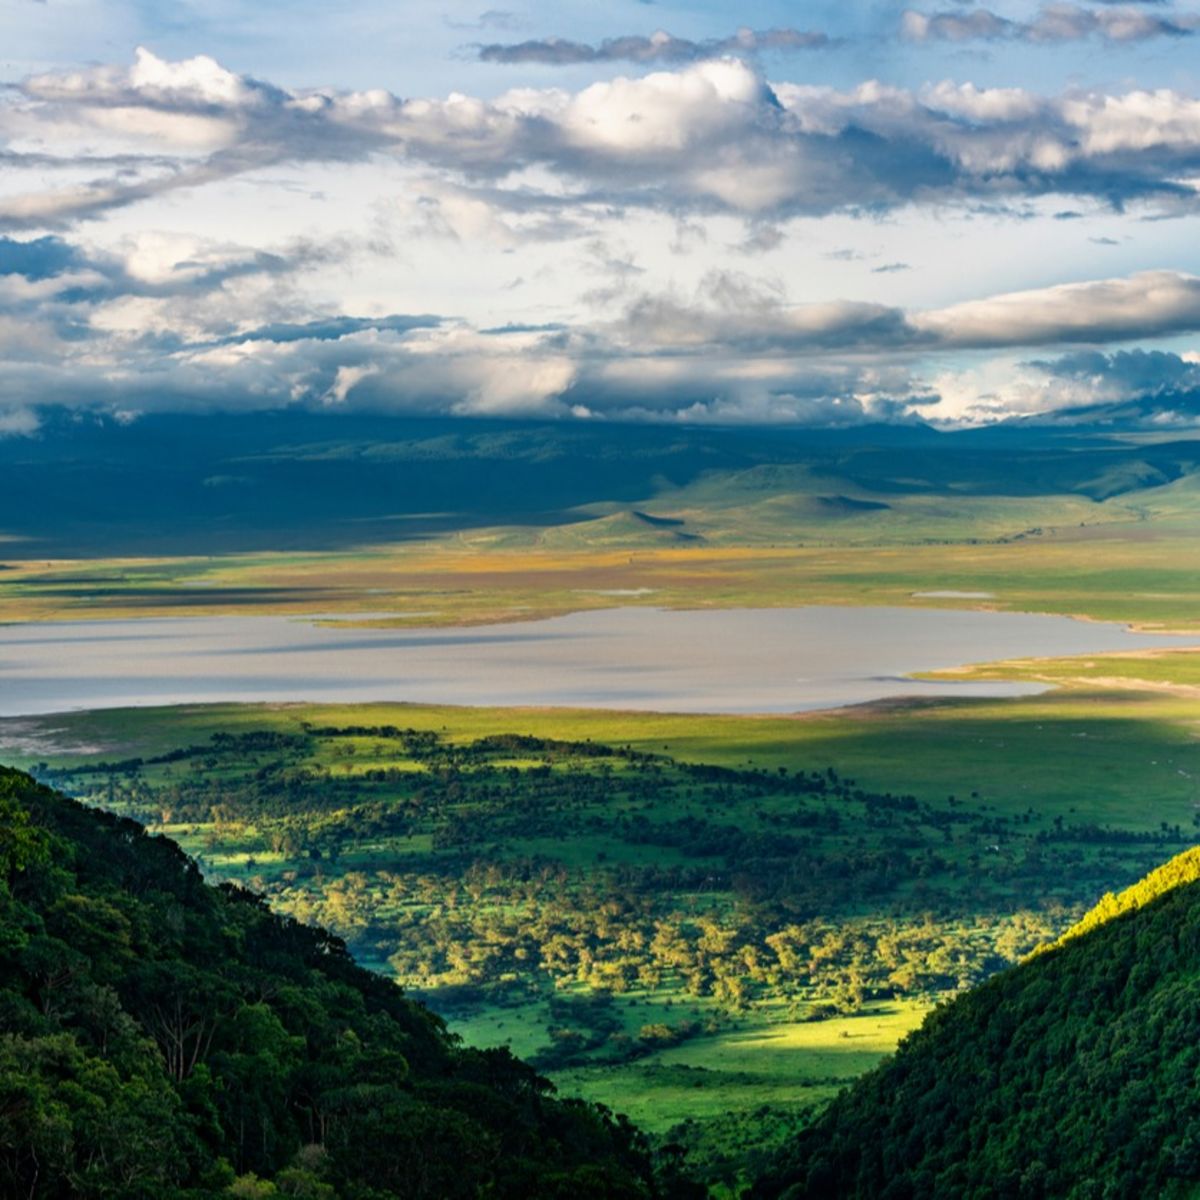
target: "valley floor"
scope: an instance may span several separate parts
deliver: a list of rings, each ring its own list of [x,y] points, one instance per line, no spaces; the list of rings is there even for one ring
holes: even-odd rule
[[[263,890],[276,907],[335,929],[365,964],[395,975],[476,1044],[507,1044],[551,1075],[564,1092],[598,1099],[690,1150],[714,1181],[731,1182],[844,1084],[892,1049],[932,1005],[1058,934],[1103,893],[1128,884],[1196,838],[1200,754],[1193,684],[1200,654],[1168,652],[980,668],[1055,682],[1058,690],[1025,699],[899,703],[795,717],[715,717],[585,711],[366,706],[220,705],[75,713],[0,722],[0,756],[91,802],[137,816],[200,856],[206,873]]]
[[[1194,597],[1200,592],[1200,543],[1194,518],[1049,528],[998,537],[922,537],[919,531],[907,540],[861,541],[833,529],[807,543],[790,534],[777,545],[725,543],[574,545],[550,530],[537,533],[500,529],[443,535],[427,540],[321,553],[268,553],[197,557],[29,560],[14,542],[0,576],[0,621],[67,620],[103,617],[204,615],[220,613],[360,616],[371,625],[440,626],[533,619],[589,609],[634,605],[674,608],[828,605],[909,605],[1036,612],[1126,622],[1150,631],[1200,629]]]

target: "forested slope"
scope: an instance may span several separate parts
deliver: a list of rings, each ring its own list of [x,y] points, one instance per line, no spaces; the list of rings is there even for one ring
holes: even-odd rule
[[[688,1188],[656,1176],[638,1131],[593,1106],[554,1099],[545,1080],[506,1052],[461,1049],[436,1016],[386,981],[355,966],[339,941],[323,931],[275,916],[249,892],[205,885],[196,867],[172,841],[147,835],[139,824],[78,805],[15,771],[0,768],[0,1195],[27,1197],[180,1197],[293,1195],[322,1200],[383,1200],[388,1197],[646,1197],[690,1194]]]
[[[1200,1186],[1200,882],[1195,882],[1193,851],[1130,890],[1129,903],[1105,903],[1113,919],[1084,922],[1087,930],[936,1010],[889,1061],[844,1093],[799,1139],[776,1169],[755,1188],[757,1197],[867,1197],[888,1200],[928,1197],[1098,1197],[1192,1196]]]

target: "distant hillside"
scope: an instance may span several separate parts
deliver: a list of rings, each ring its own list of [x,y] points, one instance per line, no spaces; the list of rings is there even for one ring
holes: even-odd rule
[[[138,824],[86,808],[0,767],[0,1196],[171,1198],[296,1196],[317,1200],[452,1199],[456,1197],[649,1197],[691,1194],[686,1185],[657,1180],[638,1131],[593,1106],[553,1098],[549,1084],[507,1052],[464,1050],[432,1013],[383,979],[355,966],[339,941],[323,931],[275,916],[249,892],[205,885],[196,867],[172,841],[147,835]]]
[[[1102,906],[1061,944],[935,1011],[889,1061],[840,1096],[802,1136],[754,1193],[758,1198],[916,1200],[925,1197],[1192,1197],[1200,1191],[1200,884],[1196,880],[1200,854],[1193,849]]]
[[[672,544],[681,542],[910,541],[1006,537],[1034,527],[1132,519],[1128,505],[1200,472],[1200,440],[1181,428],[1170,441],[1124,441],[1081,425],[1021,424],[944,433],[924,426],[869,425],[843,429],[709,428],[286,412],[237,414],[148,414],[129,424],[102,417],[81,421],[47,414],[37,438],[0,438],[0,542],[14,558],[340,549],[499,527],[534,537],[546,530],[567,546]],[[1170,495],[1170,504],[1195,512],[1190,496]]]

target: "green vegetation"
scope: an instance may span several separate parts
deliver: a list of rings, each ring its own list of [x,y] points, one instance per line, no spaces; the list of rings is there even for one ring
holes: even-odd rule
[[[1074,691],[1033,698],[889,706],[795,719],[371,706],[211,706],[73,714],[0,723],[0,746],[69,792],[148,821],[200,855],[206,873],[263,891],[275,907],[334,929],[362,963],[392,974],[431,1002],[472,1045],[505,1045],[546,1071],[565,1093],[596,1099],[631,1117],[661,1144],[681,1144],[708,1179],[734,1186],[846,1084],[876,1063],[934,1005],[1058,936],[1107,890],[1133,881],[1194,836],[1194,778],[1200,767],[1194,705],[1168,692]]]
[[[329,928],[357,960],[431,1002],[470,1046],[507,1048],[552,1077],[561,1090],[631,1115],[668,1158],[682,1152],[718,1193],[734,1194],[938,1004],[1064,937],[1048,963],[1093,937],[1085,911],[1197,836],[1199,654],[1176,652],[976,666],[956,677],[1034,679],[1058,690],[1026,700],[888,704],[797,719],[371,706],[205,706],[0,721],[0,754],[66,790],[178,839],[222,890],[193,889],[231,931],[278,927],[236,888],[262,893],[279,912]],[[444,625],[526,619],[606,606],[912,605],[1038,611],[1194,631],[1200,582],[1200,443],[1185,437],[1012,428],[945,435],[922,429],[762,432],[426,421],[277,414],[231,418],[144,417],[132,433],[102,421],[0,446],[0,508],[22,523],[0,533],[0,621],[220,613],[332,614],[373,624]],[[594,1154],[614,1188],[653,1189],[644,1147],[628,1127],[525,1082],[496,1125],[457,1097],[487,1078],[500,1092],[532,1078],[503,1051],[473,1055],[425,1016],[432,1067],[406,1042],[407,1075],[379,1103],[437,1127],[538,1164],[589,1194],[575,1167]],[[179,1189],[225,1188],[227,1158],[239,1193],[369,1196],[331,1146],[316,1156],[285,1121],[258,1150],[232,1129],[231,1088],[195,1082],[200,1069],[157,1090],[202,1146],[167,1183]],[[346,1018],[360,1044],[393,1045],[373,1024],[422,1014],[392,983],[366,982],[337,951],[335,984],[368,997],[372,1026]],[[22,887],[46,874],[40,824],[9,805],[1,868]],[[325,1072],[345,1065],[258,981],[237,1003],[265,1007]],[[253,1035],[235,1009],[204,1068],[242,1072]],[[118,882],[74,856],[62,886],[113,894]],[[139,954],[172,962],[193,953],[186,925],[171,945],[140,933]],[[94,1047],[66,1007],[52,1013],[93,1070]],[[1145,901],[1145,889],[1102,900],[1101,917]],[[569,1132],[554,1168],[546,1122]],[[298,986],[332,987],[308,958]],[[519,1194],[518,1176],[491,1175],[487,1187]],[[70,941],[58,915],[37,912],[51,936]],[[135,995],[117,994],[123,1013],[144,1022]],[[71,1188],[94,1185],[60,1155]],[[1039,1174],[1006,1188],[1037,1196]],[[101,497],[102,510],[79,510],[77,495]],[[120,972],[109,963],[101,982],[119,992]],[[463,1150],[464,1179],[486,1169]]]
[[[1195,518],[1188,523],[1052,529],[1022,540],[891,543],[746,546],[720,544],[563,546],[497,529],[441,536],[415,543],[379,544],[342,551],[79,561],[8,559],[0,599],[0,621],[235,613],[334,614],[381,624],[434,626],[522,620],[619,605],[649,605],[667,608],[789,606],[808,604],[888,605],[1030,611],[1133,623],[1148,628],[1194,630],[1197,626],[1194,598],[1200,586],[1200,543]]]
[[[1200,894],[1194,850],[1137,885],[1119,904],[1105,904],[1074,937],[937,1010],[886,1064],[867,1075],[802,1132],[753,1191],[757,1197],[817,1198],[1030,1197],[1189,1197],[1200,1189],[1200,1093],[1194,1085],[1200,1062],[1197,1014],[1200,1009]]]
[[[1017,660],[975,666],[955,671],[931,672],[928,677],[935,678],[1028,680],[1080,692],[1101,689],[1150,691],[1193,699],[1200,695],[1200,654],[1195,647],[1176,650],[1153,650],[1130,653],[1116,653],[1060,659]]]
[[[1041,429],[939,434],[929,430],[806,431],[803,437],[755,432],[387,421],[331,424],[297,413],[264,422],[215,419],[183,434],[166,418],[145,418],[136,433],[95,427],[44,444],[0,443],[0,511],[25,521],[5,546],[0,620],[245,612],[358,614],[403,623],[445,625],[523,619],[621,603],[672,607],[822,604],[917,604],[1065,613],[1171,628],[1198,628],[1194,598],[1200,586],[1200,442],[1184,437],[1153,440]],[[59,500],[80,493],[106,497],[102,519]],[[160,500],[151,514],[143,502],[148,491]],[[237,487],[205,485],[212,479],[238,480]],[[45,498],[42,506],[21,503],[29,493]]]
[[[0,769],[0,1195],[28,1197],[194,1198],[292,1196],[313,1200],[508,1196],[638,1198],[697,1195],[669,1162],[657,1171],[640,1135],[628,1123],[582,1102],[556,1099],[549,1083],[504,1050],[465,1050],[433,1014],[386,981],[355,966],[339,940],[320,929],[273,915],[260,899],[234,886],[209,887],[177,846],[128,820],[87,809],[10,770]]]
[[[358,960],[432,1003],[470,1046],[507,1047],[575,1095],[631,1115],[667,1157],[683,1152],[717,1192],[734,1193],[938,1004],[1063,937],[1047,963],[1093,937],[1085,911],[1197,836],[1199,654],[1170,652],[980,666],[957,675],[1046,681],[1058,690],[1029,699],[891,704],[797,719],[372,706],[207,706],[0,721],[0,754],[69,792],[177,838],[222,890],[193,889],[232,932],[278,926],[235,888],[250,888],[290,917],[327,926]],[[325,614],[377,623],[439,625],[523,619],[622,603],[670,607],[835,604],[969,606],[1083,615],[1159,628],[1196,629],[1200,570],[1200,442],[1015,430],[942,435],[920,429],[781,434],[346,421],[336,428],[304,415],[191,426],[182,418],[139,421],[136,440],[102,423],[75,430],[72,443],[3,443],[0,491],[27,524],[3,544],[0,620],[239,612]],[[433,1068],[406,1042],[407,1075],[381,1105],[432,1105],[438,1127],[480,1120],[488,1143],[547,1164],[546,1122],[581,1122],[561,1160],[572,1193],[589,1194],[572,1173],[589,1153],[612,1165],[613,1187],[655,1188],[638,1136],[590,1109],[556,1102],[532,1082],[497,1127],[452,1096],[461,1081],[532,1079],[504,1053],[471,1054],[423,1015]],[[240,1193],[369,1195],[330,1148],[316,1156],[284,1121],[259,1150],[231,1130],[230,1090],[192,1080],[155,1091],[203,1145],[169,1186],[220,1191],[231,1167]],[[0,865],[18,890],[45,875],[43,821],[10,804]],[[338,950],[334,983],[364,996],[373,1021],[418,1019],[399,989],[357,974]],[[332,1052],[258,981],[237,1003],[264,1006],[326,1071]],[[60,886],[115,895],[120,880],[74,855]],[[222,1070],[242,1070],[251,1038],[235,1020],[214,1042]],[[173,962],[193,954],[187,923],[171,944],[142,933],[138,953]],[[89,1072],[95,1050],[69,1008],[41,1013],[78,1042]],[[99,970],[133,1023],[146,1020],[114,965]],[[1145,901],[1145,889],[1102,900],[1101,917]],[[81,515],[61,497],[103,495],[104,512]],[[296,986],[326,988],[325,966],[306,961]],[[389,1037],[353,1017],[347,1028],[391,1053]],[[70,942],[76,930],[34,906],[49,935]],[[489,1178],[493,1191],[519,1193],[517,1175]],[[45,506],[21,504],[35,484]],[[62,1157],[73,1189],[84,1176]]]
[[[1088,933],[1118,916],[1140,909],[1174,888],[1200,879],[1200,847],[1195,847],[1178,855],[1131,886],[1115,894],[1107,892],[1081,920],[1068,929],[1053,943],[1036,948],[1034,955],[1048,952]]]
[[[1200,442],[1184,431],[1158,437],[1033,426],[939,432],[924,427],[879,426],[837,430],[451,419],[309,413],[293,410],[268,414],[142,415],[135,428],[114,421],[60,423],[42,438],[0,443],[0,506],[6,535],[32,559],[333,550],[482,531],[494,542],[520,546],[547,540],[559,549],[714,544],[753,546],[1011,541],[1081,525],[1119,527],[1194,520],[1200,490]],[[103,508],[80,509],[73,497],[92,494]],[[19,503],[35,490],[43,499],[38,506]],[[144,504],[147,487],[157,502]]]

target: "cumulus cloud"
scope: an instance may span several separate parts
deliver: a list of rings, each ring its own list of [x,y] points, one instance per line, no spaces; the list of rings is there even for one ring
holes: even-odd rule
[[[1195,206],[1200,165],[1200,101],[1179,91],[1071,92],[1050,98],[1018,88],[984,89],[947,83],[913,91],[871,82],[849,89],[767,83],[749,63],[733,57],[589,85],[578,92],[522,87],[488,101],[455,93],[444,99],[401,99],[386,91],[289,90],[231,72],[205,57],[170,63],[142,49],[131,68],[101,67],[29,78],[0,110],[0,136],[18,156],[37,144],[61,147],[56,162],[41,152],[29,188],[0,194],[0,230],[52,231],[140,201],[289,163],[359,161],[383,156],[419,171],[448,230],[468,232],[508,212],[544,217],[547,237],[585,206],[643,207],[674,215],[730,213],[761,227],[790,216],[885,210],[908,204],[1000,204],[1048,195],[1085,197],[1118,207],[1145,199],[1163,211]],[[121,169],[97,177],[78,157],[86,150],[124,158]]]
[[[1134,349],[1113,351],[1079,350],[1053,358],[1022,361],[1003,358],[963,369],[947,369],[933,375],[930,381],[939,398],[935,416],[947,422],[983,422],[1014,417],[1059,423],[1120,424],[1137,427],[1194,426],[1200,417],[1200,354]]]
[[[992,348],[1061,343],[1107,343],[1190,332],[1200,329],[1200,278],[1178,272],[1150,271],[1123,278],[1064,285],[1003,295],[915,315],[913,328],[932,337],[943,347]]]
[[[1095,37],[1114,43],[1133,43],[1161,37],[1188,37],[1200,29],[1200,18],[1190,14],[1161,15],[1128,7],[1116,7],[1097,10],[1070,3],[1051,3],[1043,6],[1030,19],[1012,19],[985,8],[963,8],[926,12],[908,9],[901,16],[901,33],[907,39],[914,42],[942,41],[961,42],[980,40],[1016,40],[1032,43],[1059,43]]]
[[[1057,344],[1101,344],[1160,337],[1200,330],[1200,276],[1155,270],[1117,278],[998,295],[939,309],[916,311],[871,302],[831,301],[790,306],[775,292],[747,278],[720,271],[705,277],[695,295],[686,299],[667,293],[640,295],[612,331],[621,344],[682,352],[704,352],[714,346],[761,354],[844,351],[852,352],[997,350]]]
[[[793,304],[783,285],[735,271],[711,271],[689,292],[657,287],[622,245],[599,240],[589,244],[589,260],[612,290],[618,314],[589,324],[506,325],[485,330],[446,313],[356,315],[310,300],[301,285],[306,267],[330,250],[301,242],[256,249],[189,236],[146,233],[99,248],[80,239],[57,237],[0,240],[0,433],[32,432],[39,406],[93,407],[130,413],[160,409],[275,408],[292,405],[421,413],[512,415],[670,421],[840,423],[927,415],[975,421],[1123,386],[1144,386],[1152,367],[1164,381],[1172,360],[1131,358],[1121,344],[1200,331],[1200,277],[1161,271],[1001,295],[925,310],[853,299]],[[937,365],[962,356],[1028,357],[1030,347],[1089,347],[1046,364],[1026,363],[993,402],[991,385]],[[1189,372],[1177,364],[1173,387]]]
[[[619,62],[683,64],[729,55],[751,55],[763,52],[789,52],[822,48],[830,45],[830,38],[823,32],[784,27],[761,30],[742,28],[729,37],[697,41],[677,37],[661,30],[649,35],[625,35],[606,39],[595,45],[554,37],[506,44],[496,43],[476,47],[480,61],[505,64],[530,64],[564,65]]]

